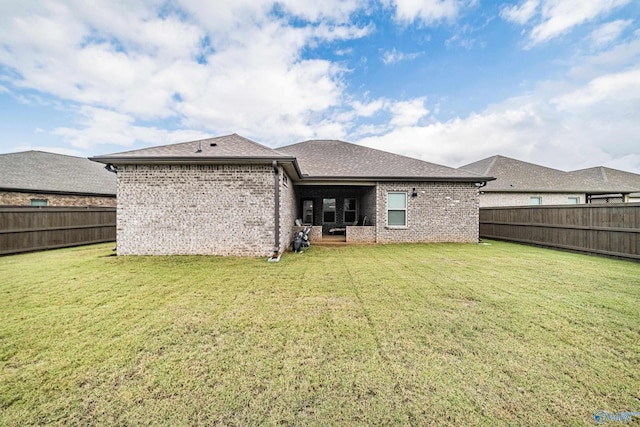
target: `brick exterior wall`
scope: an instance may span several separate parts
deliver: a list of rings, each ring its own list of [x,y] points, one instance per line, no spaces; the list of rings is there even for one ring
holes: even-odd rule
[[[581,205],[587,202],[585,193],[522,193],[500,192],[488,192],[482,193],[481,189],[480,200],[480,207],[518,206],[530,205],[531,197],[542,197],[542,205],[556,205],[569,204],[569,197],[579,197]]]
[[[283,252],[291,248],[291,243],[294,237],[293,227],[297,215],[295,186],[281,166],[280,169],[279,177],[280,181],[280,251]]]
[[[405,182],[379,182],[377,188],[377,202],[378,203],[376,241],[380,243],[413,242],[477,242],[479,238],[479,212],[478,189],[473,183]],[[387,195],[388,191],[407,192],[407,226],[402,228],[387,227]],[[410,197],[414,187],[417,191],[418,197]]]
[[[347,243],[376,243],[376,228],[373,226],[347,226],[345,236]]]
[[[119,165],[118,170],[117,244],[118,255],[153,255],[186,254],[256,256],[271,256],[274,246],[274,172],[271,165]],[[281,217],[291,218],[292,183],[284,190],[281,177]],[[289,238],[286,232],[284,226],[281,231],[281,242]]]
[[[40,200],[45,199],[48,201],[48,206],[75,206],[116,207],[116,200],[115,196],[110,197],[74,195],[65,195],[45,193],[30,193],[16,192],[0,191],[0,205],[17,206],[31,206],[31,199],[36,199]]]

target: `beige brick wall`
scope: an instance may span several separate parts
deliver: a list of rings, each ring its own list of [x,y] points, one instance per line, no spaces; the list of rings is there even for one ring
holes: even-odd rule
[[[378,202],[376,239],[378,243],[409,242],[477,242],[479,237],[479,215],[478,188],[472,183],[448,183],[400,182],[396,183],[380,182],[377,187],[377,202]],[[407,226],[403,228],[396,228],[387,226],[387,195],[389,191],[407,192]],[[410,197],[414,187],[417,191],[418,197]]]
[[[542,197],[542,205],[554,205],[569,204],[569,197],[579,197],[581,205],[582,204],[586,203],[586,197],[584,193],[532,193],[488,192],[480,193],[480,207],[487,207],[510,206],[517,206],[530,205],[531,197]]]
[[[351,243],[375,243],[376,239],[376,230],[374,226],[347,226],[345,234],[346,242]]]
[[[14,192],[0,191],[0,205],[23,206],[31,206],[31,199],[48,200],[48,206],[85,206],[112,207],[116,207],[116,196],[110,197],[71,195],[65,195],[42,193],[32,193]]]
[[[120,165],[118,169],[118,195],[117,246],[119,255],[205,254],[210,255],[270,256],[274,247],[274,173],[271,165]],[[291,200],[290,190],[282,189],[281,201]],[[288,216],[288,207],[281,207],[281,215]]]
[[[294,186],[289,176],[287,176],[282,167],[279,167],[280,172],[279,176],[280,182],[280,251],[283,252],[289,249],[294,236],[293,229],[295,222],[297,212],[296,203],[296,194]]]

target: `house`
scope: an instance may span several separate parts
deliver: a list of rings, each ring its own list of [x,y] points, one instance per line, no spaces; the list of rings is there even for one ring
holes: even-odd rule
[[[553,205],[590,203],[602,197],[614,198],[619,201],[626,201],[630,193],[634,192],[634,187],[625,184],[608,182],[592,178],[586,174],[567,172],[503,156],[497,155],[462,166],[458,169],[484,176],[492,176],[496,178],[481,189],[480,200],[480,207],[531,205]]]
[[[225,136],[95,157],[91,159],[117,168],[118,182],[117,248],[120,255],[151,254],[201,254],[258,256],[277,255],[290,246],[298,221],[312,226],[311,241],[337,236],[347,242],[387,243],[398,242],[478,242],[478,187],[492,178],[335,140],[308,141],[276,149],[272,149],[235,134]]]
[[[108,171],[101,165],[84,158],[70,156],[38,151],[26,151],[16,153],[0,154],[0,205],[23,206],[116,206],[116,175]]]
[[[591,201],[593,203],[628,202],[640,202],[640,174],[633,173],[615,169],[601,166],[590,168],[572,171],[572,173],[615,186],[634,189],[634,192],[629,194],[626,200],[621,200],[615,195],[605,195],[598,197],[593,197]]]

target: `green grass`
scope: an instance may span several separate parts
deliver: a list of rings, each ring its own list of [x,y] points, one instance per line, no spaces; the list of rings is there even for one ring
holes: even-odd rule
[[[285,254],[277,265],[258,259],[207,257],[111,257],[112,244],[0,257],[0,425],[594,425],[594,411],[640,411],[640,264],[491,241],[490,245],[445,244],[356,246],[337,248],[313,247],[305,254]]]

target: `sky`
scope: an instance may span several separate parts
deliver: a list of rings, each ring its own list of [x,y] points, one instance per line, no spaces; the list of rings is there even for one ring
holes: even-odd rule
[[[92,0],[0,0],[0,153],[40,150],[85,157],[236,133],[273,148],[311,139],[339,139],[448,166],[456,167],[497,154],[564,170],[604,166],[640,173],[640,0],[531,0],[509,1],[457,0],[175,0]]]

